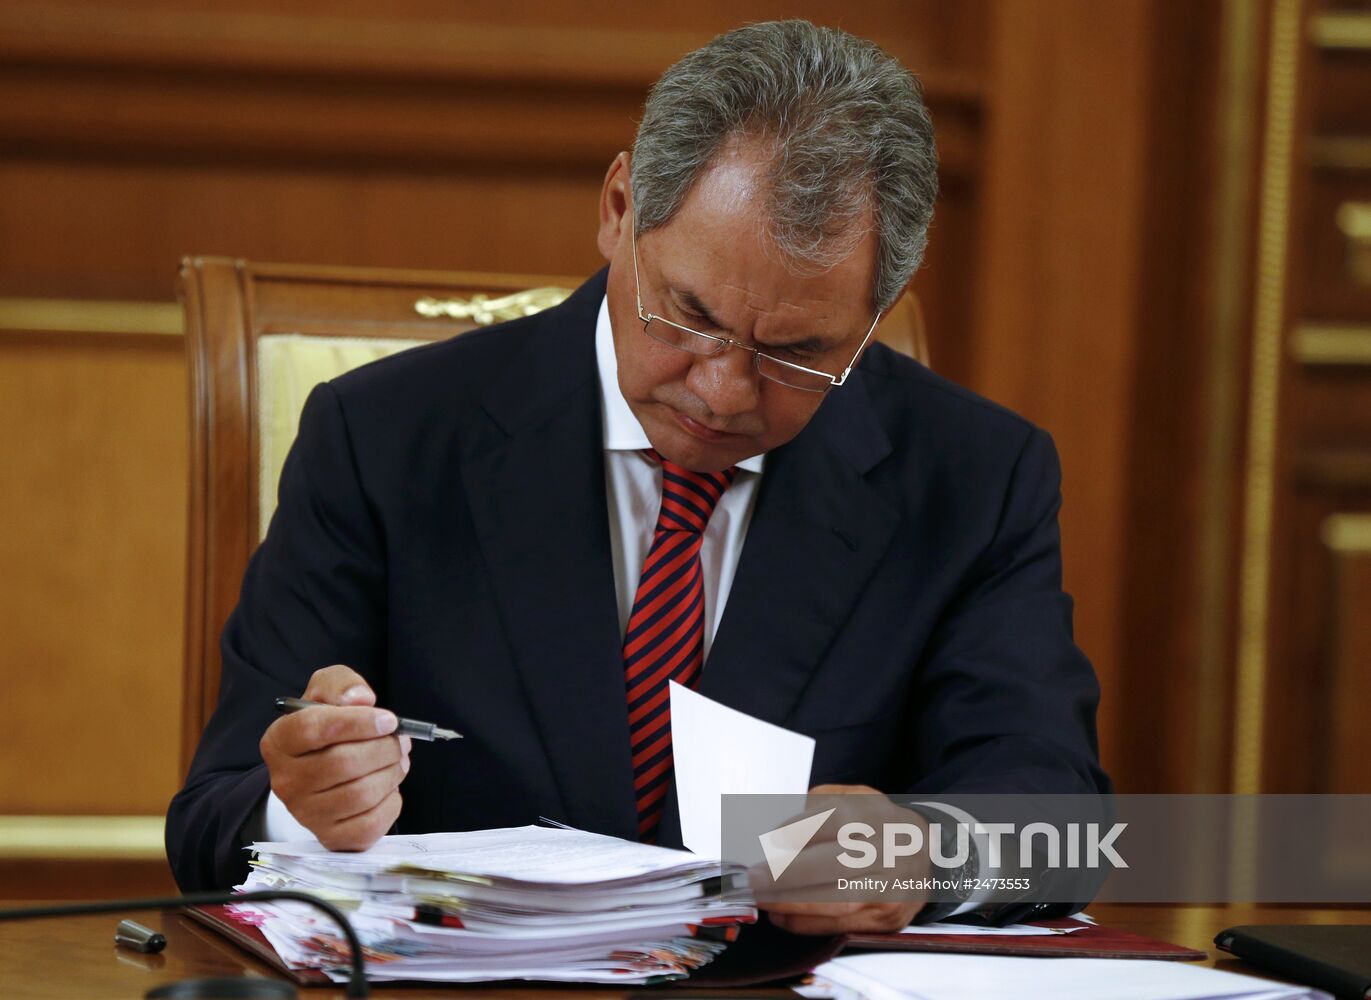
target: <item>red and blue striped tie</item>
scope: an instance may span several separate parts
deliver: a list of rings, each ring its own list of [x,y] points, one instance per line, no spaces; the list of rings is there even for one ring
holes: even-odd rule
[[[738,473],[735,467],[718,473],[696,473],[663,459],[654,449],[645,453],[662,465],[663,494],[658,522],[642,571],[624,641],[629,727],[640,840],[654,843],[672,770],[672,753],[668,685],[671,680],[693,688],[698,684],[703,662],[704,618],[704,589],[700,556],[703,534],[717,502]]]

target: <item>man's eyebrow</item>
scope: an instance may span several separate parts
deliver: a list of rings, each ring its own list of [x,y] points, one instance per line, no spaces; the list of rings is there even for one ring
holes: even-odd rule
[[[716,319],[705,304],[690,290],[680,289],[678,293],[682,304],[689,310],[703,319],[714,329],[728,332],[732,332]]]
[[[803,353],[818,354],[836,346],[832,339],[821,335],[812,335],[799,340],[782,344],[768,345],[774,347],[797,351]]]
[[[759,346],[785,349],[814,354],[821,353],[835,346],[835,340],[842,340],[819,334],[805,337],[797,341]],[[686,289],[676,289],[682,306],[702,318],[711,328],[727,333],[731,333],[730,329],[716,319],[695,293]]]

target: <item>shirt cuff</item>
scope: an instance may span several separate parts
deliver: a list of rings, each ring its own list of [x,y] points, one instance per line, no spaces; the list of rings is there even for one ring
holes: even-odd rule
[[[262,841],[276,842],[306,840],[313,841],[318,840],[311,831],[297,821],[274,792],[270,792],[264,803],[260,806],[245,829],[251,842]]]

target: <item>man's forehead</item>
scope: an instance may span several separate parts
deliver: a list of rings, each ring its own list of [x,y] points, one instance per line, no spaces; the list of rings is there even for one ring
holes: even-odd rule
[[[850,301],[809,298],[799,301],[783,298],[771,300],[736,286],[723,285],[713,288],[704,288],[698,293],[688,284],[666,286],[664,290],[674,305],[684,312],[683,318],[713,332],[746,339],[754,335],[765,342],[778,343],[811,351],[822,351],[843,346],[863,321],[862,315]]]
[[[766,253],[758,246],[744,248],[743,241],[720,234],[716,241],[697,238],[702,235],[663,231],[655,249],[659,288],[676,305],[713,321],[721,329],[746,318],[738,315],[740,311],[779,322],[789,320],[832,327],[835,334],[845,335],[855,323],[873,314],[870,270],[849,259],[816,273],[813,268],[801,273],[784,265],[776,252]]]
[[[851,314],[872,314],[876,243],[873,228],[863,222],[852,232],[833,236],[834,260],[820,264],[795,258],[782,251],[771,231],[770,203],[765,175],[769,165],[754,146],[734,144],[719,153],[701,174],[669,222],[651,234],[660,254],[662,275],[677,293],[689,293],[705,306],[723,309],[725,299],[765,313],[826,313],[851,325]]]

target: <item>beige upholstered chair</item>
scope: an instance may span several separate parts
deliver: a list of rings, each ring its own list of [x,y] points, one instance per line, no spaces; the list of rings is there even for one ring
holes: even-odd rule
[[[180,278],[190,373],[191,422],[187,603],[184,673],[182,763],[186,768],[217,699],[219,674],[218,636],[236,601],[248,559],[262,537],[274,509],[277,482],[284,458],[295,436],[304,401],[314,385],[398,350],[542,310],[563,300],[579,281],[567,278],[261,264],[225,258],[193,257],[183,260]],[[912,296],[905,296],[878,329],[879,339],[927,364],[927,350],[920,310]]]

